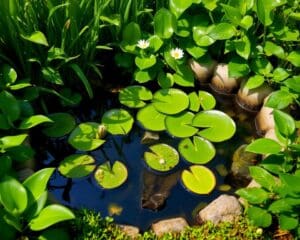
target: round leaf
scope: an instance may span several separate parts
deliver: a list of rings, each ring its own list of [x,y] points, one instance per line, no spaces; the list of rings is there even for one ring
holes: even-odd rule
[[[170,89],[162,89],[156,92],[153,97],[153,106],[160,112],[167,114],[176,114],[188,108],[189,104],[189,99],[187,95],[182,91],[178,89],[172,88],[168,88]]]
[[[216,104],[216,101],[213,95],[205,91],[199,91],[199,96],[200,104],[203,110],[210,110],[214,108]]]
[[[193,118],[194,118],[194,114],[190,112],[183,112],[177,115],[167,116],[165,120],[165,125],[168,132],[172,135],[176,137],[185,138],[183,137],[188,137],[192,136],[198,132],[198,129],[192,126],[191,126]]]
[[[155,34],[161,38],[166,39],[170,38],[176,30],[176,19],[174,15],[168,10],[164,8],[162,8],[158,11],[157,11],[154,17],[154,30]]]
[[[106,162],[98,167],[95,173],[95,178],[97,182],[102,188],[107,189],[111,189],[116,188],[123,184],[126,180],[128,176],[128,172],[126,167],[122,162],[118,161],[117,161],[113,164],[112,168],[109,162]]]
[[[68,139],[69,144],[70,144],[75,148],[82,151],[90,151],[95,149],[102,145],[105,141],[105,140],[99,138],[98,130],[99,126],[99,124],[94,122],[88,122],[86,123],[82,123],[80,124],[73,130]]]
[[[155,171],[165,172],[170,170],[174,168],[179,162],[179,155],[177,151],[172,147],[166,144],[157,144],[149,147],[151,151],[152,152],[145,152],[144,155],[144,159],[147,165],[152,169],[157,170]]]
[[[138,67],[140,70],[144,70],[149,68],[153,66],[154,64],[155,66],[156,61],[156,57],[153,55],[148,56],[150,57],[141,57],[137,56],[135,59],[135,63]]]
[[[106,112],[105,112],[102,118],[102,123],[107,127],[107,131],[112,134],[116,135],[120,134],[121,135],[126,135],[131,129],[133,125],[134,121],[134,120],[130,114],[126,110],[122,109],[112,109]]]
[[[74,154],[65,158],[60,164],[58,168],[59,172],[63,175],[70,178],[79,178],[84,177],[90,174],[96,167],[94,158],[91,156],[83,154]]]
[[[182,140],[179,144],[178,149],[181,155],[189,162],[195,164],[205,164],[214,158],[216,151],[212,143],[207,140],[197,136],[193,136],[193,142],[188,138]]]
[[[253,206],[249,207],[247,212],[249,217],[252,221],[254,225],[262,227],[268,227],[271,225],[272,221],[272,217],[270,213],[269,213],[264,209],[258,207],[254,207]]]
[[[143,101],[151,100],[152,99],[152,95],[151,91],[146,88],[142,86],[130,86],[121,90],[119,94],[119,100],[122,104],[132,108],[138,108],[143,107],[147,104]]]
[[[234,26],[228,23],[227,23],[224,22],[217,25],[210,31],[208,35],[215,40],[222,40],[229,39],[235,35],[235,32],[236,30]]]
[[[74,128],[76,124],[75,120],[73,116],[67,113],[54,113],[47,116],[53,121],[53,124],[50,124],[49,127],[47,127],[42,130],[45,135],[49,137],[61,137],[71,132]]]
[[[184,170],[182,173],[181,178],[184,185],[188,190],[194,193],[199,194],[208,194],[214,189],[216,184],[216,180],[214,175],[211,170],[206,167],[197,165],[194,165],[189,168],[189,170]]]
[[[157,111],[153,104],[150,104],[140,110],[139,111],[137,114],[137,119],[138,121],[145,129],[153,131],[161,131],[165,130],[165,121],[166,115],[163,114]]]
[[[204,129],[199,131],[198,134],[203,137],[213,142],[220,142],[231,138],[234,134],[236,129],[235,122],[226,114],[220,111],[216,110],[209,110],[198,113],[193,120],[193,126],[197,127],[206,128]]]

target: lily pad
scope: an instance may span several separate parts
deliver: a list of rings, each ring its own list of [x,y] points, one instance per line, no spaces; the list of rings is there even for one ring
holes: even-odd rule
[[[179,144],[178,149],[181,155],[189,162],[195,164],[205,164],[214,158],[216,151],[212,143],[207,140],[203,138],[198,136],[194,136],[193,139],[193,143],[190,138],[183,139]]]
[[[122,162],[118,161],[116,161],[111,167],[110,162],[106,162],[98,167],[95,173],[95,178],[97,182],[102,188],[107,189],[111,189],[116,188],[123,184],[126,180],[128,176],[128,172],[126,167]]]
[[[75,148],[82,151],[91,151],[97,148],[102,145],[105,141],[106,140],[100,139],[98,132],[99,124],[94,122],[85,122],[87,123],[82,123],[80,124],[73,130],[68,139],[69,144],[70,144]]]
[[[186,93],[181,90],[173,88],[168,88],[170,89],[163,89],[159,90],[154,94],[153,99],[153,104],[154,106],[159,112],[167,114],[176,114],[188,108],[189,104],[189,99]]]
[[[203,110],[210,110],[214,108],[216,104],[216,101],[213,95],[205,91],[199,91],[198,96],[199,96],[200,104]]]
[[[192,192],[198,194],[208,194],[215,188],[216,184],[216,180],[214,175],[212,171],[206,167],[197,165],[194,165],[189,168],[189,170],[184,170],[182,173],[181,178],[182,182],[187,189]]]
[[[47,127],[42,130],[45,135],[49,137],[61,137],[67,134],[68,134],[75,128],[76,124],[75,120],[73,116],[67,113],[52,113],[54,114],[49,114],[48,116],[53,122],[53,123],[48,125],[48,127]]]
[[[168,132],[172,135],[176,137],[184,138],[185,137],[189,137],[195,135],[198,131],[198,129],[192,126],[192,121],[194,117],[194,114],[190,112],[185,111],[176,115],[168,116],[166,117],[165,121],[165,125]]]
[[[60,164],[58,168],[59,172],[64,176],[71,178],[79,178],[84,177],[88,175],[92,172],[93,172],[96,167],[94,158],[92,156],[84,154],[74,154],[65,158]]]
[[[146,163],[151,169],[162,172],[166,172],[172,169],[178,164],[179,160],[179,155],[177,151],[172,147],[166,144],[156,144],[149,147],[151,151],[152,152],[145,152],[144,155],[144,159]]]
[[[198,134],[199,135],[213,142],[219,142],[224,141],[231,138],[234,134],[236,130],[236,126],[234,121],[226,114],[220,111],[216,110],[207,110],[199,113],[194,117],[192,125],[196,127],[200,127],[205,129],[199,131]]]
[[[130,114],[130,113],[123,109],[112,109],[106,112],[105,112],[102,118],[102,123],[107,127],[107,131],[112,134],[117,135],[125,135],[130,132],[134,122],[134,120]]]
[[[130,86],[121,90],[119,94],[119,100],[122,104],[132,108],[140,108],[145,106],[147,104],[143,101],[151,100],[152,98],[152,92],[145,87],[141,86]]]
[[[147,106],[139,110],[139,111],[137,114],[137,119],[138,121],[145,129],[153,131],[161,131],[165,130],[165,121],[166,115],[163,114],[157,111],[153,104],[148,104]]]
[[[192,92],[188,95],[189,99],[189,110],[193,111],[194,112],[198,112],[200,108],[200,101],[199,97],[196,92]]]

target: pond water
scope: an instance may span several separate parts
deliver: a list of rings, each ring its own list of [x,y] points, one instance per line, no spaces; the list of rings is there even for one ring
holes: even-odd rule
[[[125,184],[118,188],[113,190],[103,190],[95,181],[92,174],[86,178],[72,180],[64,177],[56,170],[49,183],[49,190],[57,201],[72,208],[86,208],[101,212],[101,216],[113,216],[116,223],[135,225],[142,230],[148,229],[152,223],[161,219],[182,216],[187,219],[190,224],[195,223],[194,210],[213,200],[223,193],[218,187],[223,184],[230,184],[217,168],[223,165],[227,170],[230,169],[231,159],[233,153],[236,148],[247,141],[255,131],[253,125],[253,116],[240,112],[232,99],[227,100],[221,99],[218,103],[217,108],[227,112],[236,121],[237,127],[237,131],[234,137],[230,140],[219,144],[215,144],[217,153],[214,159],[206,165],[214,172],[217,182],[217,186],[211,194],[207,195],[196,195],[186,190],[182,184],[177,178],[178,174],[182,169],[186,169],[190,165],[181,159],[179,164],[172,173],[157,176],[146,167],[143,160],[143,154],[147,150],[149,145],[140,143],[145,131],[138,126],[135,126],[128,136],[114,136],[110,135],[106,137],[106,143],[96,150],[89,153],[95,158],[98,165],[108,160],[112,163],[117,160],[121,161],[126,164],[128,171],[128,178]],[[33,146],[37,148],[37,159],[42,167],[52,166],[57,167],[60,161],[65,157],[76,152],[67,142],[67,138],[53,139],[47,139],[39,135],[33,137]],[[168,195],[164,204],[159,210],[151,210],[142,207],[142,195],[152,195],[157,192],[161,192]],[[94,121],[99,122],[103,110],[85,106],[85,107],[73,112],[77,115],[78,121]],[[176,147],[180,139],[172,138],[163,132],[160,136],[160,140]],[[112,100],[103,107],[106,109],[117,106],[117,101]],[[171,185],[171,189],[164,190],[169,185]],[[167,177],[173,173],[172,177]]]

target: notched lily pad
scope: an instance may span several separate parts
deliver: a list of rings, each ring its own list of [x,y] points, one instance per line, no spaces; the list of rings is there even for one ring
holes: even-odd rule
[[[181,179],[184,186],[190,191],[196,194],[209,194],[215,188],[216,184],[216,180],[214,175],[211,170],[206,167],[197,165],[194,165],[189,168],[189,170],[185,170],[182,172]]]
[[[128,172],[126,167],[122,162],[118,161],[117,161],[115,162],[114,163],[112,167],[110,163],[111,162],[106,162],[98,167],[95,173],[95,177],[96,181],[102,188],[107,189],[113,189],[118,187],[122,185],[126,180],[128,176]]]
[[[94,158],[92,156],[84,154],[74,154],[65,158],[60,164],[58,168],[59,172],[64,176],[71,178],[79,178],[84,177],[90,174],[96,167]]]
[[[115,135],[125,135],[130,132],[134,122],[134,120],[130,113],[123,109],[112,109],[106,112],[105,112],[102,118],[102,122],[106,127],[108,132]]]
[[[216,104],[216,101],[213,95],[205,91],[199,91],[198,95],[199,97],[200,104],[203,110],[210,110],[214,108]]]
[[[199,113],[194,117],[192,125],[196,127],[204,128],[205,129],[199,131],[198,134],[199,135],[213,142],[219,142],[227,140],[231,138],[234,134],[236,130],[236,126],[234,121],[226,114],[220,111],[216,110],[206,110],[208,111],[203,111]]]
[[[67,134],[68,134],[75,128],[76,124],[75,120],[73,116],[67,113],[52,113],[54,114],[49,114],[48,117],[54,122],[46,125],[48,126],[41,131],[47,136],[50,137],[61,137]]]
[[[137,114],[137,119],[138,121],[145,129],[153,131],[161,131],[165,130],[165,121],[166,115],[159,112],[156,109],[153,105],[154,104],[148,104],[147,106],[139,110],[139,111]]]
[[[166,172],[172,169],[178,164],[179,160],[179,155],[177,151],[172,147],[166,144],[157,144],[150,146],[150,148],[151,152],[145,152],[144,155],[144,159],[146,163],[151,169],[162,172]]]
[[[70,144],[76,149],[83,151],[91,151],[97,148],[103,144],[106,141],[102,139],[101,140],[98,132],[99,128],[99,124],[94,122],[85,122],[87,123],[82,123],[80,124],[73,130],[68,139],[69,144]]]
[[[165,125],[168,132],[172,135],[176,137],[185,138],[183,137],[188,137],[192,136],[198,132],[198,129],[192,126],[192,121],[194,117],[194,114],[190,112],[183,112],[176,115],[168,116],[167,116],[165,120]]]
[[[143,101],[151,100],[152,98],[152,94],[150,90],[143,86],[130,86],[121,90],[119,94],[119,100],[122,104],[132,108],[140,108],[145,106],[147,104]]]
[[[153,104],[156,109],[157,110],[162,113],[169,114],[176,114],[188,108],[189,104],[189,99],[186,93],[181,90],[173,88],[168,88],[170,89],[163,89],[159,90],[154,94],[153,99]]]
[[[205,164],[213,159],[216,153],[216,151],[212,143],[207,140],[203,138],[198,136],[193,136],[193,141],[189,138],[183,139],[179,144],[178,149],[180,153],[185,159],[187,161],[194,164]]]

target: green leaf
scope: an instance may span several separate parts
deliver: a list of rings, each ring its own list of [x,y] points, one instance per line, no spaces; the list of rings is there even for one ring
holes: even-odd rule
[[[249,203],[254,204],[260,204],[264,202],[269,198],[269,194],[264,190],[260,188],[256,187],[254,188],[246,188],[240,189],[237,191],[236,192],[238,195],[248,201]]]
[[[200,104],[203,110],[210,110],[214,108],[216,104],[216,101],[213,95],[208,92],[204,91],[199,91],[198,93]]]
[[[286,137],[290,137],[295,131],[296,127],[295,126],[295,122],[293,118],[289,115],[279,110],[274,109],[273,113],[274,119],[276,126],[281,134]]]
[[[169,73],[165,74],[164,71],[162,71],[158,74],[158,78],[157,80],[160,87],[164,89],[171,88],[173,86],[174,82],[173,75]]]
[[[247,81],[245,87],[246,88],[250,90],[250,89],[254,89],[260,86],[264,83],[265,80],[263,76],[261,75],[257,75],[250,77]]]
[[[38,31],[33,32],[31,35],[25,36],[26,35],[21,35],[22,38],[26,40],[40,45],[49,46],[47,40],[45,36],[42,32]]]
[[[0,84],[4,87],[8,86],[14,83],[17,79],[17,73],[14,68],[6,64],[5,64],[1,67],[0,72]]]
[[[280,152],[281,150],[281,145],[275,141],[271,139],[265,138],[259,138],[261,139],[257,139],[251,143],[247,146],[246,151],[247,151],[260,154],[275,154]]]
[[[242,15],[239,10],[239,9],[236,8],[229,5],[223,4],[221,2],[221,5],[225,13],[226,18],[234,24],[237,25],[239,25],[241,21],[243,16]]]
[[[8,92],[6,91],[2,91],[0,94],[0,109],[6,116],[9,121],[14,121],[18,119],[20,115],[20,107],[18,102],[14,96]]]
[[[236,78],[243,77],[247,76],[250,71],[249,65],[248,64],[243,58],[237,57],[233,57],[230,61],[228,65],[229,77]]]
[[[141,124],[143,128],[153,131],[161,131],[165,130],[165,121],[166,115],[161,113],[158,111],[156,109],[153,105],[154,104],[148,104],[143,108],[138,111],[137,116],[137,121]]]
[[[239,25],[246,30],[248,30],[253,24],[253,17],[249,15],[245,15],[247,16],[244,16]]]
[[[26,190],[21,183],[20,183],[15,179],[9,176],[5,176],[5,177],[1,179],[0,186],[0,201],[6,211],[13,215],[18,215],[23,213],[27,206],[27,195]]]
[[[290,189],[294,192],[300,193],[300,176],[299,176],[288,174],[283,173],[279,175],[280,178],[283,183]]]
[[[286,69],[278,67],[279,68],[274,69],[273,74],[273,80],[277,82],[283,81],[284,80],[289,77],[290,74],[289,73]],[[293,87],[289,87],[287,84],[287,83],[289,79],[283,83],[290,88],[293,89]],[[298,87],[299,91],[300,93],[300,87]],[[299,86],[298,84],[295,86]],[[299,82],[300,84],[300,79]]]
[[[178,0],[170,0],[169,2],[169,6],[172,13],[178,18],[179,18],[182,13],[192,5],[193,1],[191,0],[184,0],[186,1]]]
[[[32,204],[28,206],[25,213],[24,214],[24,218],[29,221],[33,218],[37,216],[45,206],[47,201],[48,195],[48,193],[46,189],[37,200],[32,202],[31,198],[29,201]]]
[[[286,198],[282,198],[284,199],[279,199],[272,202],[269,207],[268,210],[274,214],[283,213],[283,212],[287,213],[288,212],[292,213],[293,211],[293,206],[290,204],[288,199]]]
[[[263,187],[271,191],[272,191],[275,186],[276,186],[276,182],[273,175],[272,176],[269,172],[262,168],[257,166],[250,166],[249,168],[250,174],[256,182],[260,184]],[[247,148],[246,149],[247,151]]]
[[[300,51],[292,51],[292,53],[291,51],[287,57],[287,60],[292,63],[295,67],[300,67]]]
[[[84,177],[88,175],[92,172],[93,172],[96,167],[94,158],[92,156],[83,154],[74,154],[67,157],[61,162],[60,163],[58,169],[60,173],[64,176],[71,178],[79,178]]]
[[[106,162],[99,166],[96,171],[95,174],[95,178],[97,182],[102,188],[107,189],[113,189],[118,187],[123,184],[126,180],[128,176],[128,172],[126,167],[122,162],[118,161],[116,161],[111,168],[110,162]]]
[[[187,65],[183,64],[184,65],[179,65],[176,72],[173,76],[173,79],[175,83],[181,86],[186,87],[193,87],[194,85],[194,75],[192,71]]]
[[[154,53],[158,51],[162,46],[164,42],[156,35],[153,35],[148,39],[149,43],[149,47]]]
[[[264,50],[267,56],[271,56],[274,55],[278,57],[283,59],[285,56],[284,49],[280,46],[277,45],[272,42],[268,41],[266,41],[264,48]]]
[[[51,119],[43,115],[36,115],[23,119],[19,127],[19,129],[28,129],[43,123],[50,122],[54,122]]]
[[[193,40],[195,41],[198,46],[202,47],[206,47],[212,45],[216,40],[209,36],[208,33],[211,28],[203,27],[204,26],[201,26],[197,27],[193,27]]]
[[[272,64],[265,58],[263,57],[259,57],[255,59],[251,62],[251,69],[257,74],[264,75],[266,75],[270,74],[273,68]]]
[[[46,67],[42,68],[42,70],[43,78],[47,81],[53,84],[62,85],[64,85],[64,83],[58,70],[56,70],[50,67]]]
[[[238,55],[247,60],[249,58],[251,51],[251,43],[247,35],[245,35],[241,37],[241,39],[234,42],[235,48],[236,51]]]
[[[156,57],[153,55],[148,56],[150,57],[141,57],[137,56],[135,59],[135,63],[138,67],[140,70],[144,70],[149,68],[156,64]]]
[[[268,26],[272,24],[273,20],[272,8],[272,4],[273,0],[256,0],[257,14],[257,16],[260,21],[263,25]]]
[[[29,135],[25,134],[21,134],[19,135],[11,136],[7,136],[0,138],[0,145],[2,149],[6,149],[18,146],[22,144],[27,137]]]
[[[176,30],[176,17],[168,10],[164,8],[161,8],[161,9],[157,11],[154,17],[154,33],[161,38],[166,39],[172,38],[171,37]]]
[[[217,6],[217,4],[218,0],[202,0],[202,4],[203,3],[205,8],[211,11],[213,11]]]
[[[67,230],[62,228],[57,228],[53,229],[48,229],[42,232],[41,234],[38,238],[38,240],[71,240],[71,238]]]
[[[194,135],[193,139],[193,143],[190,138],[183,139],[178,145],[178,149],[180,153],[185,159],[187,161],[194,164],[205,164],[207,163],[215,157],[216,151],[212,143],[205,139]]]
[[[235,27],[232,25],[228,23],[222,22],[224,23],[220,23],[212,28],[208,34],[209,36],[210,37],[215,40],[224,40],[232,38],[235,35],[236,31]]]
[[[280,90],[272,92],[270,96],[267,101],[266,106],[269,107],[279,109],[283,109],[287,107],[288,106],[293,103],[293,95],[286,91],[282,90]]]
[[[298,227],[299,222],[298,218],[296,218],[282,214],[280,214],[279,217],[279,223],[280,229],[287,230],[291,230],[296,228],[297,227]]]
[[[7,154],[15,161],[20,162],[24,162],[30,160],[31,160],[34,158],[35,152],[30,146],[22,145],[21,145],[7,149],[6,150]]]
[[[12,166],[12,160],[10,156],[8,155],[1,155],[0,158],[0,179],[9,172]]]
[[[166,172],[174,168],[179,162],[179,155],[177,151],[172,147],[166,144],[157,144],[149,147],[151,151],[152,152],[145,152],[144,155],[144,159],[146,163],[150,168],[160,172]]]
[[[196,92],[191,92],[191,94],[190,92],[188,96],[189,98],[189,110],[193,111],[194,112],[198,112],[200,108],[200,101],[199,97]]]
[[[27,178],[24,182],[23,185],[31,194],[33,197],[35,201],[37,201],[45,191],[47,187],[47,184],[49,180],[55,169],[56,168],[45,168],[41,170],[40,170]]]
[[[272,221],[272,217],[270,213],[269,213],[265,210],[261,208],[257,207],[250,206],[252,207],[249,207],[247,212],[248,214],[248,216],[254,225],[261,227],[268,227],[271,225]]]
[[[285,81],[284,82],[285,85],[291,90],[295,92],[300,93],[300,75],[296,75],[298,76],[292,76],[294,77],[290,78]]]
[[[150,100],[153,98],[151,91],[145,87],[144,86],[134,85],[135,86],[130,86],[125,88],[120,91],[119,96],[119,100],[122,104],[132,108],[140,108],[145,106],[146,105],[145,101]]]
[[[196,165],[192,165],[194,166],[189,167],[189,170],[183,170],[181,177],[182,182],[185,187],[190,191],[196,194],[209,194],[214,189],[216,184],[216,180],[214,175],[212,171],[208,168],[203,166]]]
[[[125,43],[130,45],[134,45],[137,44],[138,40],[140,40],[141,36],[141,32],[140,28],[138,24],[134,22],[131,22],[125,26],[122,34],[122,38]]]
[[[144,71],[139,70],[135,71],[134,75],[134,79],[138,82],[141,83],[145,83],[149,81],[154,79],[157,73],[155,69],[156,68],[149,68],[151,69],[143,70]]]
[[[133,117],[130,114],[130,113],[123,109],[112,109],[110,110],[105,112],[103,116],[102,117],[102,123],[107,127],[107,131],[112,134],[116,135],[120,134],[121,135],[125,135],[129,133],[133,125],[134,121]]]
[[[39,231],[47,228],[57,223],[62,221],[74,219],[75,215],[67,208],[63,206],[55,204],[52,204],[43,209],[38,216],[30,221],[29,224],[30,229],[34,231]]]

